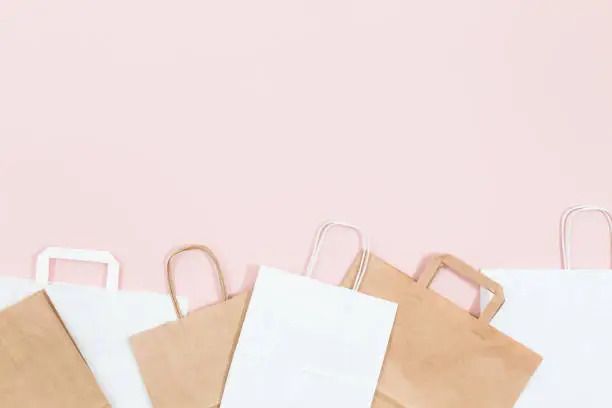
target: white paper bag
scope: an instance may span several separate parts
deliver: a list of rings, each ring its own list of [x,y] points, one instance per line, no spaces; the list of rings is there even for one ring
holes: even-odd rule
[[[129,337],[139,332],[176,319],[174,308],[169,296],[160,294],[141,292],[119,291],[119,263],[109,252],[55,248],[48,248],[39,255],[37,264],[36,281],[7,277],[0,277],[0,308],[6,307],[41,289],[45,289],[83,356],[90,367],[109,402],[115,408],[148,408],[152,406],[129,343]],[[58,283],[49,284],[49,264],[51,259],[60,259],[103,263],[108,265],[106,289]],[[187,308],[186,299],[181,299],[182,308]]]
[[[354,290],[328,285],[306,276],[299,276],[273,268],[261,267],[250,302],[228,377],[221,408],[341,408],[367,408],[371,407],[395,318],[397,304],[365,295]],[[320,248],[320,242],[328,229],[335,225],[348,227],[360,233],[355,227],[340,223],[327,223],[319,231],[309,270],[309,275]],[[365,273],[369,256],[366,241],[362,234],[364,250],[360,274]]]
[[[577,206],[569,209],[562,215],[561,232],[563,270],[482,270],[485,274],[503,285],[506,297],[506,304],[492,322],[493,326],[515,338],[543,356],[543,362],[516,405],[517,408],[595,408],[612,406],[612,394],[609,388],[612,377],[612,330],[610,326],[612,319],[612,270],[589,270],[569,269],[569,245],[567,239],[572,215],[580,212],[597,211],[605,216],[612,232],[612,218],[607,210],[592,206]],[[487,295],[483,293],[483,303],[487,302]]]

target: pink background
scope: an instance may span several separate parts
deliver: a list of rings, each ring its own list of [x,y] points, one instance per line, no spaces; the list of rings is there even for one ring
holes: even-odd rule
[[[111,250],[123,263],[123,288],[166,291],[162,262],[172,248],[189,242],[211,245],[222,261],[231,291],[240,290],[252,265],[263,263],[299,272],[306,261],[315,229],[325,219],[337,218],[356,223],[371,234],[375,252],[411,274],[426,253],[450,251],[478,267],[558,267],[557,220],[564,207],[580,202],[612,207],[610,152],[612,148],[612,1],[532,0],[528,1],[282,0],[167,1],[147,0],[0,0],[0,271],[8,275],[32,276],[35,253],[49,245]],[[576,262],[583,266],[607,266],[606,226],[593,216],[576,225]],[[178,288],[196,305],[215,301],[212,273],[196,255],[181,258]],[[326,248],[320,278],[336,282],[353,256],[355,239],[338,232]],[[465,308],[472,303],[474,290],[448,276],[437,286]],[[63,263],[55,278],[74,281],[102,280],[102,271]]]

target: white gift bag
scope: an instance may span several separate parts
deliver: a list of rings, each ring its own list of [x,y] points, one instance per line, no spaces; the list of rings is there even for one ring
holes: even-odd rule
[[[369,256],[367,240],[357,228],[347,224],[334,222],[323,225],[319,231],[306,276],[299,276],[281,270],[265,267],[260,268],[228,377],[221,405],[222,408],[337,408],[341,407],[360,408],[371,407],[395,318],[397,304],[356,292],[362,279],[358,277],[356,286],[353,290],[325,284],[310,278],[324,236],[331,227],[338,225],[350,228],[359,233],[364,249],[359,277],[365,273]]]
[[[612,320],[612,269],[590,270],[571,269],[568,239],[571,217],[579,212],[595,211],[604,215],[612,233],[612,217],[607,210],[593,206],[577,206],[569,209],[563,214],[561,222],[562,270],[483,270],[483,273],[500,283],[505,288],[506,304],[492,322],[493,326],[520,341],[543,356],[543,362],[516,405],[517,408],[595,408],[612,406],[612,394],[608,388],[612,377],[612,330],[609,325]],[[483,292],[483,304],[488,299]]]
[[[95,376],[100,387],[113,408],[148,408],[152,406],[129,343],[129,337],[137,333],[176,319],[176,315],[171,298],[166,295],[142,292],[119,291],[119,280],[120,268],[119,263],[109,252],[58,248],[48,248],[39,255],[36,270],[36,281],[9,277],[0,277],[0,309],[13,304],[31,294],[44,288],[75,342]],[[100,288],[49,282],[49,265],[51,259],[59,259],[103,263],[108,266],[106,289]],[[181,306],[186,309],[187,305],[186,299],[181,299]]]

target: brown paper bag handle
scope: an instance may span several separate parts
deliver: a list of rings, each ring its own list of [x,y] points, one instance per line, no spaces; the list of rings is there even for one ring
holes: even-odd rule
[[[197,245],[187,245],[180,248],[170,255],[166,264],[166,271],[170,293],[178,319],[184,318],[184,315],[181,309],[177,296],[173,270],[171,264],[174,258],[178,255],[184,252],[195,250],[204,252],[212,262],[215,270],[218,276],[220,286],[224,301],[228,300],[229,297],[222,270],[221,269],[219,261],[211,249],[203,245]]]
[[[492,299],[480,315],[480,320],[489,323],[499,311],[505,302],[505,298],[502,286],[479,271],[452,255],[446,254],[437,256],[427,263],[425,269],[416,282],[424,288],[429,288],[434,279],[442,267],[446,267],[463,277],[490,291],[493,295]]]

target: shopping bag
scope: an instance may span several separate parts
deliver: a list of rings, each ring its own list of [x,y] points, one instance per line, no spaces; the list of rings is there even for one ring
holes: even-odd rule
[[[97,384],[93,375],[87,366],[44,291],[39,291],[0,311],[0,407],[5,408],[111,408]]]
[[[503,289],[496,283],[453,256],[444,255],[433,258],[416,281],[372,253],[360,287],[361,292],[399,303],[397,317],[373,406],[375,408],[511,408],[542,360],[540,356],[490,326],[489,322],[504,303]],[[428,289],[438,272],[443,266],[496,294],[478,319],[474,317],[442,296]],[[351,288],[358,275],[358,258],[343,281],[343,286]]]
[[[170,297],[166,295],[141,292],[119,291],[120,264],[109,252],[71,249],[52,247],[45,250],[38,256],[36,268],[36,281],[6,277],[0,277],[0,308],[13,303],[43,288],[45,289],[53,305],[93,373],[100,387],[113,408],[150,408],[151,403],[141,377],[129,343],[129,337],[134,334],[176,318]],[[108,268],[106,285],[105,289],[100,288],[49,282],[49,267],[51,259],[58,259],[106,264]]]
[[[612,317],[612,269],[592,270],[572,269],[570,265],[569,237],[571,218],[576,214],[583,212],[597,212],[603,214],[612,232],[612,217],[607,210],[593,206],[577,206],[569,209],[563,214],[561,221],[562,269],[541,270],[533,269],[487,269],[482,272],[500,282],[506,290],[508,305],[493,319],[493,325],[501,331],[517,338],[544,356],[544,362],[517,403],[516,408],[537,408],[546,407],[567,408],[586,407],[612,407],[612,395],[609,390],[610,372],[612,365],[612,330],[608,327]]]
[[[304,277],[276,269],[262,266],[255,284],[231,365],[221,404],[222,408],[262,407],[271,408],[336,408],[340,407],[367,408],[371,406],[395,318],[397,304],[357,292],[359,280],[352,290],[322,283],[311,278],[312,267]],[[350,228],[360,233],[365,254],[369,252],[366,239],[355,226],[333,222],[324,225],[319,231],[311,263],[317,258],[322,234],[332,226],[336,225]],[[360,271],[365,271],[367,262],[363,262]]]
[[[178,321],[168,323],[136,335],[131,338],[132,347],[153,404],[154,408],[204,408],[217,407],[220,402],[228,370],[249,298],[249,293],[245,293],[229,298],[218,259],[209,248],[201,245],[190,245],[180,249],[169,257],[167,264],[168,283],[175,306]],[[203,251],[211,260],[218,275],[223,299],[220,303],[202,308],[184,316],[177,301],[172,265],[172,261],[178,254],[191,250]]]

